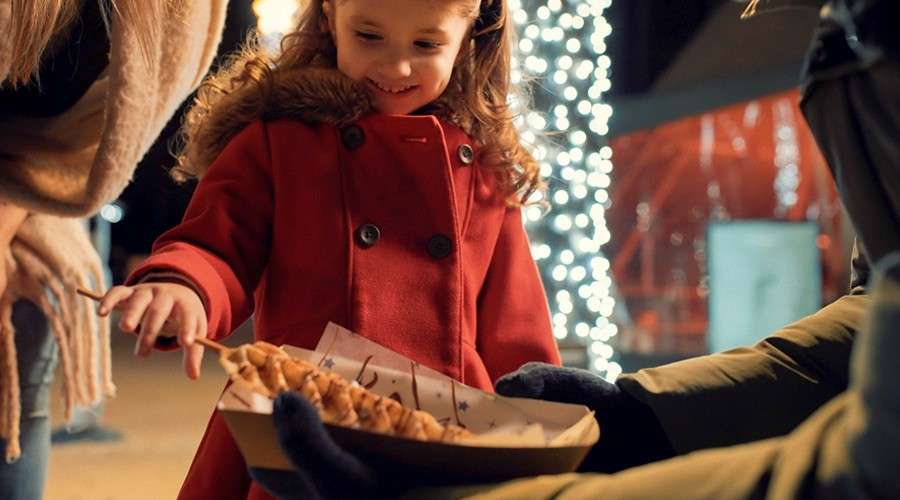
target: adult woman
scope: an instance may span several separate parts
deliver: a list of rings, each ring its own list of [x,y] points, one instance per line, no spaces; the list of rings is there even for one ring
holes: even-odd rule
[[[226,0],[179,2],[161,0],[0,0],[0,128],[0,294],[0,433],[7,464],[0,466],[0,498],[39,498],[43,487],[49,441],[47,392],[58,352],[66,375],[66,407],[89,403],[114,390],[109,373],[108,339],[94,342],[94,331],[108,332],[108,326],[94,323],[87,305],[74,298],[75,287],[102,283],[99,261],[78,218],[92,213],[120,194],[136,164],[180,103],[202,79],[216,51],[225,15]]]

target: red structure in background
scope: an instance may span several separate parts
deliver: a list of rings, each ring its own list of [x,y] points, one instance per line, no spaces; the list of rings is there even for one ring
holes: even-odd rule
[[[841,224],[841,210],[830,174],[798,108],[799,94],[794,91],[773,95],[617,137],[611,143],[615,167],[612,188],[612,204],[606,216],[613,239],[604,248],[612,260],[612,271],[620,305],[623,301],[629,317],[622,321],[617,348],[626,352],[678,354],[704,353],[707,324],[705,234],[709,220],[760,219],[794,221],[815,220],[821,229],[818,244],[823,253],[823,302],[833,300],[845,287],[847,256]]]

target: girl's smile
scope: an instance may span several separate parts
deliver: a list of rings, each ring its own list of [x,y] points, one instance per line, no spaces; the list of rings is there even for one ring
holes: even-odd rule
[[[353,80],[364,82],[372,92],[376,109],[386,114],[408,114],[438,99],[448,86],[461,47],[468,34],[478,3],[471,0],[332,0],[322,4],[337,51],[337,68]]]
[[[394,85],[380,82],[370,78],[366,78],[366,81],[373,90],[385,93],[392,97],[399,97],[406,96],[417,88],[417,85]]]

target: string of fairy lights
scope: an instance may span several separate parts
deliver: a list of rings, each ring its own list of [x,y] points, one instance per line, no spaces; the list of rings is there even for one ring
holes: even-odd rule
[[[613,0],[508,0],[518,35],[517,50],[513,60],[513,81],[531,80],[532,110],[519,118],[523,141],[530,145],[541,166],[541,173],[548,181],[551,212],[536,205],[525,208],[525,219],[532,242],[532,253],[540,268],[551,309],[554,335],[562,343],[580,345],[586,347],[590,369],[613,381],[622,371],[620,364],[611,360],[614,351],[609,341],[619,330],[611,319],[616,303],[612,293],[610,262],[602,253],[602,246],[611,239],[604,214],[610,205],[612,151],[605,140],[613,110],[602,98],[612,85],[609,78],[611,60],[606,54],[606,39],[613,30],[604,15]],[[298,8],[298,0],[257,0],[252,4],[259,19],[259,28],[265,37],[277,37],[289,31]]]
[[[523,140],[534,145],[533,151],[541,166],[542,175],[548,180],[551,211],[545,214],[539,206],[527,207],[525,214],[534,258],[539,264],[551,309],[554,334],[560,342],[586,346],[590,369],[613,381],[622,371],[620,364],[611,360],[614,350],[608,341],[619,332],[617,326],[611,319],[616,303],[612,293],[610,262],[602,253],[602,246],[611,239],[604,214],[610,205],[612,151],[605,140],[613,110],[602,98],[612,85],[609,78],[611,61],[607,54],[606,39],[613,31],[604,14],[611,5],[611,0],[509,0],[519,39],[513,63],[515,82],[526,77],[535,81],[531,88],[533,110],[522,119]]]

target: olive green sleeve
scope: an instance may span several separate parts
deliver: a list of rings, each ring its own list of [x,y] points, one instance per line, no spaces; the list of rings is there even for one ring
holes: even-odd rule
[[[869,295],[847,295],[815,313],[784,328],[754,346],[691,359],[622,376],[618,381],[621,388],[653,409],[676,451],[681,454],[701,449],[747,442],[787,434],[822,405],[846,389],[848,385],[848,368],[852,344],[856,331],[861,327],[869,302]]]
[[[900,498],[900,481],[896,480],[900,451],[900,392],[895,389],[900,375],[900,334],[900,279],[884,280],[876,284],[870,309],[864,296],[844,299],[817,314],[787,328],[749,351],[758,350],[759,371],[784,376],[786,367],[795,375],[782,381],[798,391],[806,385],[809,394],[826,398],[827,389],[847,378],[846,368],[842,374],[830,374],[841,362],[829,355],[825,361],[814,361],[814,356],[845,335],[853,337],[851,322],[861,322],[864,308],[867,321],[857,339],[850,364],[851,382],[848,390],[830,399],[785,436],[728,447],[703,450],[610,475],[592,474],[567,474],[524,479],[501,484],[468,488],[447,488],[426,497],[411,495],[406,498],[497,500],[521,498],[571,500],[588,498],[643,499],[668,498],[700,499],[745,498],[791,499]],[[739,401],[735,407],[731,403],[742,398],[727,392],[710,409],[721,408],[725,418],[750,424],[765,412],[778,412],[771,397],[760,399],[759,409]],[[783,337],[811,352],[811,357],[785,361],[783,348],[773,353],[772,341]],[[696,434],[711,428],[706,413],[694,412]],[[778,389],[775,394],[788,399],[780,402],[788,410],[799,406],[790,401],[792,395]],[[683,391],[677,400],[685,404],[685,414],[691,414],[694,404]],[[710,366],[723,366],[715,362],[726,354],[708,357]],[[890,263],[900,270],[900,252]],[[751,371],[744,371],[734,382],[744,381]],[[844,324],[829,315],[845,314]],[[699,388],[701,395],[710,389],[708,382]],[[805,400],[802,391],[792,397]],[[805,329],[813,325],[816,336]],[[823,324],[822,315],[832,320]],[[722,370],[717,379],[727,377]],[[630,380],[640,379],[640,373]],[[819,389],[808,384],[820,384]]]
[[[596,474],[566,474],[525,479],[495,485],[470,488],[447,488],[437,491],[415,492],[404,500],[432,499],[510,500],[523,498],[565,500],[598,499],[646,499],[673,498],[697,500],[705,499],[760,498],[776,499],[815,498],[820,499],[867,498],[866,489],[848,456],[844,439],[847,398],[842,395],[824,406],[791,435],[731,447],[706,450],[608,475]]]

